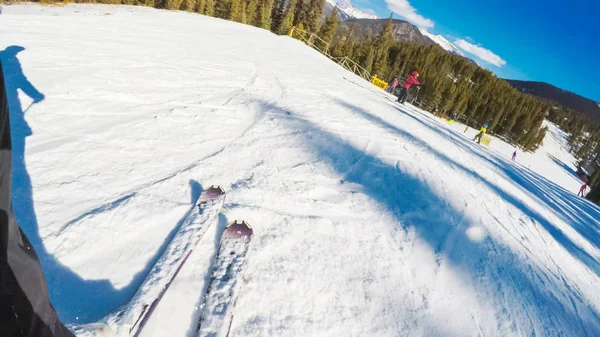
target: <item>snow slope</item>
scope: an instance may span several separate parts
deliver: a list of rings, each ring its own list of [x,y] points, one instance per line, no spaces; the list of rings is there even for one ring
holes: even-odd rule
[[[464,56],[464,53],[457,47],[441,35],[438,35],[430,33],[426,30],[421,28],[419,28],[420,32],[424,35],[428,37],[433,41],[439,45],[444,49],[449,52],[462,56]]]
[[[556,164],[569,162],[560,148],[560,134],[540,152],[509,161],[512,150],[494,139],[491,150],[473,143],[467,134],[410,105],[400,107],[391,97],[297,41],[248,26],[193,14],[144,8],[85,5],[49,6],[6,6],[0,20],[0,54],[8,77],[14,148],[14,208],[19,221],[41,257],[55,307],[66,323],[86,323],[100,320],[130,300],[203,188],[218,183],[228,191],[224,210],[185,265],[143,332],[144,336],[192,336],[210,269],[224,225],[235,219],[245,219],[254,227],[254,238],[230,336],[599,336],[600,328],[599,208],[576,196],[571,173]]]
[[[576,159],[569,153],[568,148],[567,139],[568,135],[557,126],[546,120],[543,125],[548,127],[547,135],[543,142],[543,146],[538,149],[535,153],[524,152],[513,146],[493,137],[490,148],[496,151],[499,156],[503,156],[510,158],[515,150],[517,151],[517,157],[516,162],[552,181],[567,190],[577,192],[583,183],[577,175],[577,170]],[[463,133],[467,137],[473,139],[478,132],[478,130],[467,128],[463,124],[455,123],[451,128],[457,132]]]

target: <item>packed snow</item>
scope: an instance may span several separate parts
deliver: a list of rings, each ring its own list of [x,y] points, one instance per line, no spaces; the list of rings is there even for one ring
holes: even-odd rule
[[[257,28],[193,14],[138,7],[95,5],[68,5],[60,7],[22,5],[5,7],[0,19],[0,54],[7,76],[14,151],[13,206],[19,222],[35,247],[47,276],[51,299],[64,323],[82,324],[100,321],[128,303],[183,221],[202,190],[217,183],[227,190],[224,209],[193,252],[142,332],[143,336],[193,336],[220,237],[228,222],[243,218],[255,229],[230,336],[600,336],[599,208],[576,195],[579,186],[570,155],[564,149],[564,134],[551,124],[543,148],[534,154],[519,153],[515,162],[510,159],[514,148],[494,138],[489,149],[471,141],[476,131],[457,124],[451,125],[411,105],[399,105],[394,98],[345,70],[301,42]]]

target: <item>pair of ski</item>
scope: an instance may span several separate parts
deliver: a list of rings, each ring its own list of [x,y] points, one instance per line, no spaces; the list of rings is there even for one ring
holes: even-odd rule
[[[225,200],[225,192],[220,186],[213,186],[201,193],[194,208],[184,221],[174,238],[166,249],[128,305],[122,308],[108,318],[106,324],[98,324],[90,329],[95,332],[90,334],[83,330],[76,332],[78,336],[105,336],[138,337],[161,300],[191,254],[210,226],[216,222]],[[234,221],[225,228],[214,264],[207,292],[202,304],[195,337],[220,336],[225,337],[229,335],[237,293],[239,289],[246,259],[253,233],[252,228],[244,221]]]

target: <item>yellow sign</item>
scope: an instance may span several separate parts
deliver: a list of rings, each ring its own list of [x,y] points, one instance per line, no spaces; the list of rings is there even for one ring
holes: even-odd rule
[[[386,90],[388,83],[383,81],[380,79],[376,77],[373,77],[372,82],[371,82],[374,86],[378,87],[383,90]]]
[[[483,136],[482,136],[481,140],[481,144],[486,145],[484,146],[489,146],[490,143],[492,139],[490,139],[492,138],[486,135],[485,135]]]

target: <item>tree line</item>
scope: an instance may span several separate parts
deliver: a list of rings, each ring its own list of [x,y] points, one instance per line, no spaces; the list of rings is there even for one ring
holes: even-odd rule
[[[489,124],[488,131],[528,151],[535,151],[541,144],[546,132],[542,124],[551,105],[533,96],[519,92],[506,82],[467,58],[449,53],[437,45],[425,45],[414,43],[395,42],[393,35],[393,22],[391,16],[377,37],[357,39],[352,28],[345,36],[334,37],[331,53],[335,56],[346,56],[358,62],[368,71],[383,79],[390,80],[416,70],[420,73],[420,80],[422,84],[417,103],[427,110],[451,116],[477,129],[484,124]]]

